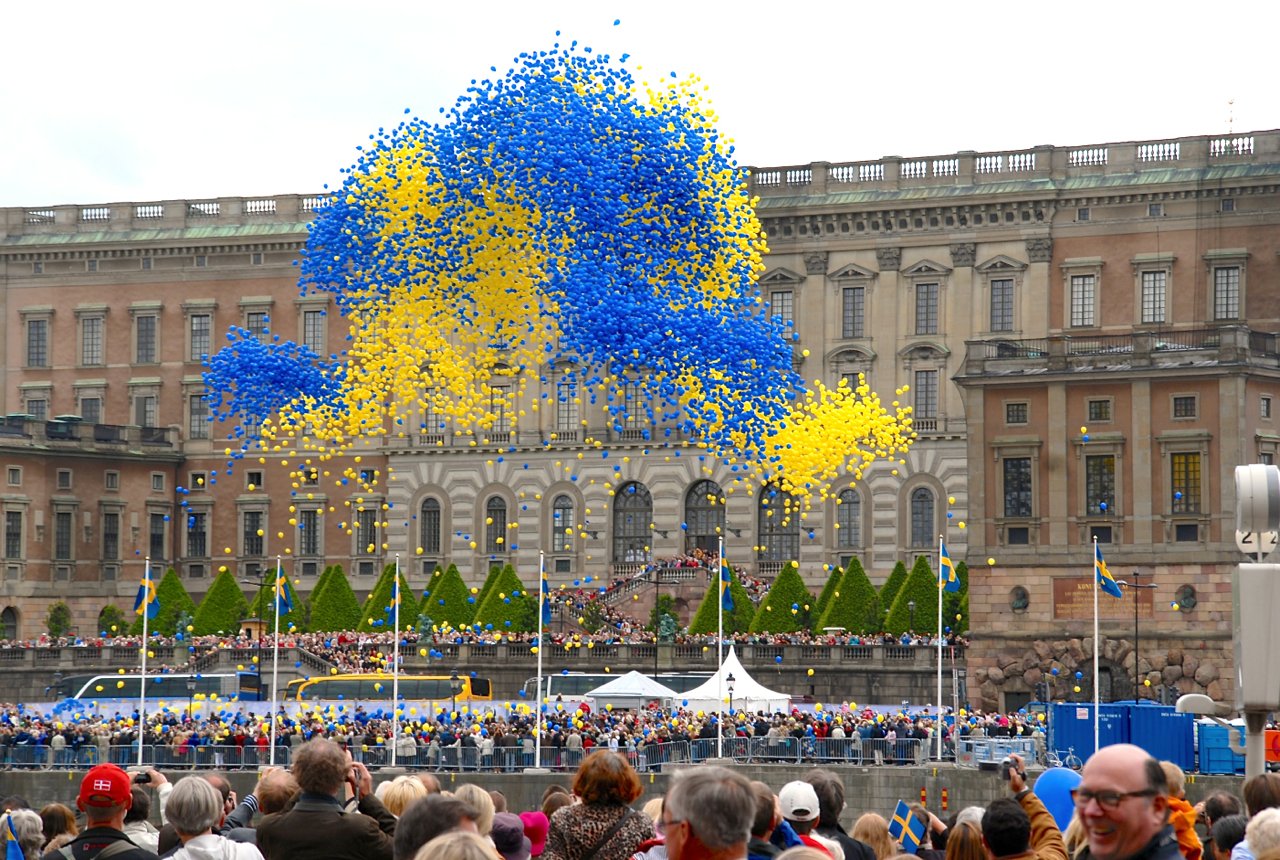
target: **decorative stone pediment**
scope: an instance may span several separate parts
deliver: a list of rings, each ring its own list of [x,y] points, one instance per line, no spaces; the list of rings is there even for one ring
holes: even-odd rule
[[[976,252],[976,243],[955,243],[950,245],[949,249],[954,267],[972,267],[974,263]]]
[[[998,255],[975,266],[976,270],[983,273],[996,274],[1016,272],[1026,270],[1027,264],[1004,255]]]
[[[878,247],[876,251],[878,265],[881,271],[898,271],[901,261],[901,247]]]
[[[952,270],[951,268],[927,259],[913,264],[901,271],[903,275],[909,277],[944,277],[950,274]]]
[[[879,273],[856,264],[849,263],[837,270],[829,276],[831,280],[868,280],[875,279]]]
[[[804,254],[804,258],[806,273],[810,275],[821,275],[826,273],[828,261],[828,252],[822,251],[815,251]]]
[[[778,267],[767,272],[762,276],[759,282],[762,286],[772,287],[776,286],[799,285],[805,280],[805,277],[795,272],[783,267]]]
[[[951,352],[943,344],[932,342],[916,342],[907,345],[899,351],[898,357],[903,360],[944,360]]]

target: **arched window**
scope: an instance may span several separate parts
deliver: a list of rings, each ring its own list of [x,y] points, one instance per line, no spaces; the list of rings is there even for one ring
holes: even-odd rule
[[[694,483],[685,496],[684,522],[686,527],[685,546],[686,553],[699,549],[714,555],[718,554],[720,541],[725,523],[725,515],[723,501],[723,490],[716,482],[704,479]]]
[[[798,506],[794,501],[774,485],[762,486],[759,497],[757,534],[760,542],[758,560],[785,562],[798,559],[800,530]]]
[[[554,499],[552,509],[552,551],[558,553],[565,553],[573,550],[573,535],[576,525],[574,504],[570,496],[562,494]]]
[[[913,490],[910,497],[910,547],[931,547],[936,539],[935,497],[932,491],[923,487]]]
[[[836,522],[838,526],[836,537],[836,544],[839,549],[856,548],[861,547],[861,498],[854,489],[845,489],[839,493],[836,508]]]
[[[18,618],[16,610],[12,607],[6,607],[0,614],[0,636],[7,640],[16,640],[18,637]]]
[[[420,537],[419,544],[424,555],[437,556],[441,553],[442,539],[442,511],[440,501],[434,498],[427,498],[422,501],[420,511]]]
[[[505,537],[507,529],[507,507],[506,500],[500,496],[491,496],[486,503],[485,512],[486,517],[485,532],[485,553],[492,555],[505,553],[507,549]]]
[[[631,482],[624,485],[616,492],[614,505],[613,541],[615,562],[637,562],[646,563],[651,559],[652,527],[652,497],[646,486],[638,482]]]

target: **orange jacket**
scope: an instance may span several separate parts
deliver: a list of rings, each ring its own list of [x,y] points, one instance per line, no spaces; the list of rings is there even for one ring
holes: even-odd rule
[[[1196,814],[1193,808],[1185,799],[1169,797],[1169,823],[1173,826],[1178,842],[1178,846],[1185,860],[1201,860],[1202,852],[1202,844],[1195,830]]]

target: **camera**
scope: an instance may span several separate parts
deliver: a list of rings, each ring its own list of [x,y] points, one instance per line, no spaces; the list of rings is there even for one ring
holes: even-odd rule
[[[151,779],[148,773],[143,772],[133,774],[132,783],[144,785],[150,783]]]
[[[1014,761],[1010,757],[1006,757],[1000,762],[999,769],[1000,778],[1004,781],[1008,781],[1015,768]]]

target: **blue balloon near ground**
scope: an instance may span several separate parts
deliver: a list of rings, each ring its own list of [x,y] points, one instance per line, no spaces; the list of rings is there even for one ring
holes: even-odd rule
[[[1082,776],[1077,772],[1063,766],[1045,770],[1035,781],[1034,792],[1053,816],[1060,830],[1066,830],[1071,821],[1075,808],[1070,792],[1081,784]]]

